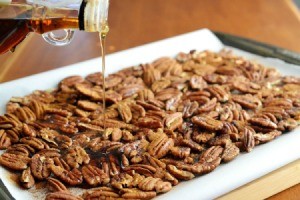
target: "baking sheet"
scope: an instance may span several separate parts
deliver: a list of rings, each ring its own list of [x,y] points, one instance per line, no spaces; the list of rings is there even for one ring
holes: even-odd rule
[[[223,164],[211,173],[180,184],[167,193],[159,196],[155,199],[163,200],[172,199],[187,199],[191,200],[208,199],[212,199],[222,195],[264,175],[300,158],[300,147],[299,143],[300,139],[299,129],[284,135],[269,143],[256,147],[250,154],[242,154],[233,161],[227,164]],[[209,30],[204,29],[160,41],[116,53],[107,56],[107,74],[115,72],[125,67],[132,66],[151,61],[162,56],[174,56],[180,51],[187,52],[193,49],[218,51],[225,47]],[[65,77],[72,75],[84,75],[101,70],[100,63],[100,58],[97,58],[58,69],[32,76],[9,82],[0,84],[0,114],[5,113],[5,105],[12,96],[23,96],[28,94],[35,90],[45,90],[55,87],[59,81]],[[259,62],[267,66],[276,67],[282,74],[289,75],[300,75],[300,67],[294,66],[275,59],[267,59],[244,52],[237,49],[231,48],[234,53]],[[22,190],[10,178],[10,173],[0,166],[0,177],[14,198],[25,200],[42,198],[35,190],[34,193]]]

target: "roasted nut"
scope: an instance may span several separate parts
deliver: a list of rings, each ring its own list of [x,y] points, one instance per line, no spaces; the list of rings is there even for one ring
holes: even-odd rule
[[[32,157],[31,161],[30,166],[32,173],[32,174],[36,179],[41,180],[45,179],[49,177],[51,173],[50,167],[52,166],[53,162],[53,160],[43,155],[37,154],[36,154]]]
[[[110,180],[107,174],[102,170],[95,166],[89,165],[85,165],[87,166],[83,166],[82,171],[83,177],[86,182],[90,185],[92,186],[96,186],[102,184],[107,184],[109,181]]]
[[[173,139],[169,138],[164,134],[162,135],[157,135],[157,137],[152,141],[148,147],[148,151],[150,155],[155,157],[159,159],[160,158],[164,157],[168,152],[174,145],[174,143]]]
[[[50,177],[47,180],[47,188],[52,192],[68,192],[68,190],[65,185],[58,180],[54,178]]]
[[[78,197],[75,196],[68,192],[63,191],[60,191],[56,192],[47,194],[46,198],[44,199],[47,200],[58,200],[56,199],[63,200],[83,200],[82,198]]]
[[[69,150],[65,157],[66,161],[71,168],[77,168],[82,164],[88,164],[90,160],[90,158],[89,156],[84,149],[78,146],[74,146],[76,147],[69,149]]]
[[[167,165],[167,168],[169,172],[177,178],[181,180],[189,180],[194,178],[196,176],[192,173],[187,171],[181,170],[177,168],[173,165]]]
[[[200,127],[210,131],[217,131],[222,129],[223,128],[223,124],[222,122],[209,117],[199,116],[195,116],[192,118],[192,122],[196,124]]]
[[[30,168],[28,168],[24,170],[23,171],[20,177],[20,182],[23,187],[27,189],[28,189],[34,186],[35,182],[34,177],[32,176]]]
[[[82,183],[83,179],[82,173],[77,169],[75,167],[72,171],[68,171],[58,166],[52,165],[51,168],[51,170],[55,176],[59,178],[63,182],[72,186],[78,185]]]
[[[240,151],[238,147],[237,147],[232,143],[228,143],[225,147],[225,148],[222,155],[222,161],[227,162],[228,162],[232,160],[236,157],[237,157]]]
[[[29,158],[26,156],[18,154],[7,153],[3,153],[0,157],[0,164],[10,169],[15,170],[22,170],[26,169],[29,162],[30,162],[30,158]]]

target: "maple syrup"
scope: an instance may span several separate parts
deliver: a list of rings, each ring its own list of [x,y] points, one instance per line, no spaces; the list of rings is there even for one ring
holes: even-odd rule
[[[102,65],[102,78],[103,84],[102,82],[103,92],[103,112],[104,128],[104,132],[106,128],[106,119],[105,115],[106,107],[106,90],[105,75],[105,71],[106,65],[105,61],[106,51],[105,46],[106,48],[105,40],[106,42],[106,37],[109,31],[109,27],[106,23],[101,26],[103,27],[101,31],[102,32],[99,32],[100,45],[101,49]]]

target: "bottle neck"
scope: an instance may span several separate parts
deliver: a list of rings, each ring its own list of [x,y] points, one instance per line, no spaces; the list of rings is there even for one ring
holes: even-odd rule
[[[109,0],[83,0],[80,8],[79,15],[79,26],[80,30],[83,30],[87,32],[108,32],[107,20],[108,16]]]

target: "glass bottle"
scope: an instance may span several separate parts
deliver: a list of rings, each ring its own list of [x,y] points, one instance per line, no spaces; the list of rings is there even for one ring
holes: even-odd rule
[[[108,31],[107,21],[108,13],[109,0],[65,0],[61,1],[55,0],[0,0],[0,55],[10,50],[13,52],[16,46],[23,41],[30,32],[34,32],[42,35],[47,42],[53,45],[60,46],[65,45],[70,43],[74,34],[74,30],[78,29],[89,32],[100,32],[106,34]],[[57,36],[52,32],[56,30],[64,30],[65,34],[61,36]]]

